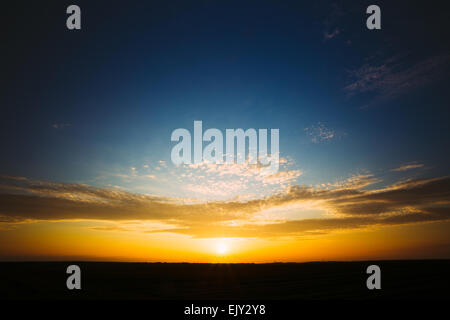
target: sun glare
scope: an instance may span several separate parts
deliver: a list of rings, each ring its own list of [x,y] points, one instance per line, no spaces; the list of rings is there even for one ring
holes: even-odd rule
[[[217,244],[216,250],[219,255],[225,255],[227,253],[228,249],[228,247],[225,242],[222,241]]]

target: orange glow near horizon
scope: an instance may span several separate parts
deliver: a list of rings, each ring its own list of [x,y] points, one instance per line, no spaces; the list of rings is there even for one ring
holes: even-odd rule
[[[2,260],[67,260],[177,262],[247,263],[289,262],[345,260],[398,259],[427,258],[449,258],[448,245],[450,241],[447,233],[450,223],[432,223],[379,229],[346,231],[331,234],[306,237],[288,237],[276,239],[238,238],[195,239],[189,236],[170,233],[153,233],[118,231],[102,231],[91,229],[95,222],[85,221],[75,222],[45,222],[17,225],[10,229],[0,231],[1,237],[0,248]]]
[[[292,186],[266,196],[261,195],[245,200],[237,199],[202,201],[180,198],[159,197],[85,185],[61,184],[18,177],[4,177],[5,185],[10,182],[12,190],[22,188],[23,194],[1,194],[4,205],[0,222],[0,260],[75,260],[116,261],[244,263],[393,259],[450,258],[450,240],[446,188],[450,187],[450,177],[410,180],[371,189],[363,189],[368,185],[376,183],[379,179],[370,174],[352,176],[343,182],[321,187]]]

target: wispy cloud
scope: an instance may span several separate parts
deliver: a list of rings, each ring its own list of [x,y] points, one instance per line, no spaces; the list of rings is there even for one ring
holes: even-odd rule
[[[341,33],[341,30],[337,25],[339,21],[342,17],[344,15],[344,11],[336,4],[335,3],[331,4],[331,10],[327,17],[323,22],[323,41],[327,41],[336,37]]]
[[[66,128],[71,127],[71,124],[69,123],[55,123],[50,126],[54,129],[62,129]]]
[[[96,178],[88,182],[92,184],[111,187],[119,185],[128,190],[136,192],[155,193],[190,198],[196,197],[205,200],[223,200],[232,199],[238,196],[261,195],[268,195],[285,188],[296,183],[302,172],[291,158],[280,157],[278,161],[279,169],[277,173],[270,169],[270,165],[264,165],[259,162],[254,164],[248,159],[242,163],[228,163],[216,164],[205,161],[193,164],[174,165],[169,161],[158,161],[148,164],[136,164],[132,167],[114,168],[114,170],[101,172]]]
[[[340,34],[340,30],[337,28],[334,29],[334,30],[330,32],[326,31],[324,31],[324,39],[327,40],[331,39],[339,35]]]
[[[312,142],[315,143],[326,142],[335,139],[337,136],[336,131],[326,126],[322,122],[318,122],[318,123],[310,126],[304,129],[306,133],[311,139]]]
[[[180,186],[191,193],[204,195],[210,199],[219,197],[223,199],[230,199],[240,195],[251,193],[268,194],[272,193],[294,183],[302,174],[301,170],[293,167],[293,162],[281,157],[279,163],[280,168],[278,172],[274,173],[267,171],[267,167],[259,163],[253,165],[248,159],[242,163],[227,163],[219,164],[204,162],[180,166],[174,169],[173,176],[176,176]]]
[[[392,169],[391,171],[398,172],[405,171],[413,169],[421,168],[425,166],[424,165],[419,163],[411,163],[409,164],[405,164],[400,166],[400,167]]]
[[[347,178],[323,185],[322,187],[332,187],[340,189],[360,189],[365,187],[382,181],[380,179],[372,174],[368,173],[363,173],[365,174],[355,174]]]
[[[377,189],[363,190],[364,186],[377,181],[376,177],[369,174],[350,177],[346,183],[338,183],[322,188],[317,188],[295,185],[283,191],[264,198],[242,201],[235,200],[192,203],[181,199],[158,197],[76,184],[65,184],[7,177],[1,177],[0,210],[0,222],[8,224],[47,220],[99,220],[116,222],[125,221],[137,221],[157,223],[159,228],[141,229],[146,232],[170,232],[187,234],[194,237],[215,237],[219,233],[223,236],[256,237],[271,237],[298,236],[319,232],[331,232],[339,230],[450,220],[450,177],[410,180]],[[263,212],[273,208],[288,209],[300,204],[322,210],[327,213],[322,217],[307,219],[286,219],[281,217],[262,222],[255,219]]]
[[[419,88],[437,80],[445,74],[445,69],[450,61],[450,54],[444,54],[427,58],[412,65],[405,66],[400,56],[391,57],[378,64],[371,64],[367,63],[355,70],[348,71],[351,81],[344,89],[350,96],[360,93],[373,92],[377,102],[390,98],[396,97],[412,90]]]

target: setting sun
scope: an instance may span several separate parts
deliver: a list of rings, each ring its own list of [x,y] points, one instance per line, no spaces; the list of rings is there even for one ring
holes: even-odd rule
[[[216,252],[220,255],[225,255],[227,253],[228,249],[228,248],[227,244],[223,241],[222,241],[218,243],[216,248]]]

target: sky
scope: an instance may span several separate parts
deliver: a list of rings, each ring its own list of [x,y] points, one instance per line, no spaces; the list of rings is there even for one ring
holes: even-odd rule
[[[366,29],[368,1],[175,1],[132,1],[112,3],[104,1],[75,1],[82,11],[82,30],[66,29],[68,1],[29,3],[20,1],[2,8],[5,37],[2,42],[0,116],[0,260],[63,260],[67,259],[137,261],[251,262],[437,258],[450,258],[449,104],[450,52],[448,14],[443,2],[376,1],[381,10],[381,30]],[[193,132],[194,121],[202,121],[203,129],[279,129],[280,170],[275,174],[263,175],[259,167],[248,163],[173,165],[171,133],[179,127]]]

